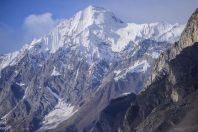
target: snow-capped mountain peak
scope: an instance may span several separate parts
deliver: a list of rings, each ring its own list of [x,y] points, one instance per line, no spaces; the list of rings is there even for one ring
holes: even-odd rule
[[[60,47],[67,46],[76,45],[81,45],[89,49],[91,47],[102,42],[108,43],[111,47],[112,51],[117,52],[121,51],[128,45],[130,41],[136,43],[141,41],[145,39],[153,39],[159,41],[175,41],[175,39],[179,37],[180,34],[183,29],[183,25],[179,25],[177,24],[173,25],[163,22],[157,23],[145,24],[125,23],[119,19],[110,11],[103,8],[92,6],[90,6],[85,9],[76,13],[72,18],[65,20],[61,21],[54,29],[54,30],[47,35],[42,38],[42,40],[45,46],[45,51],[49,50],[52,53],[56,52]]]
[[[159,42],[167,41],[168,42],[172,42],[177,41],[185,25],[174,24],[174,25],[163,22],[146,24],[125,23],[118,18],[110,11],[100,7],[90,6],[85,9],[78,12],[72,18],[63,20],[54,28],[51,32],[37,40],[33,40],[30,44],[24,46],[19,52],[19,56],[22,56],[26,50],[33,51],[39,52],[54,53],[62,47],[66,48],[70,47],[81,50],[82,54],[86,56],[86,57],[90,59],[94,56],[98,58],[106,58],[110,60],[114,57],[113,53],[122,51],[128,46],[134,47],[138,45],[138,44],[146,39],[150,39]],[[8,62],[4,62],[8,59],[2,59],[5,64],[1,63],[2,66],[3,64],[3,68],[10,64],[12,60],[16,60],[14,55],[7,55],[10,56],[14,56]]]
[[[123,22],[115,16],[112,12],[100,7],[90,6],[83,10],[78,12],[74,17],[70,19],[71,22],[71,26],[70,31],[72,30],[78,32],[78,33],[85,29],[86,28],[92,25],[100,25],[102,24],[111,25],[111,26],[116,24],[117,25]]]
[[[157,41],[175,41],[179,36],[184,26],[176,24],[172,25],[164,22],[158,23],[145,24],[125,23],[119,19],[110,11],[103,8],[92,6],[90,6],[85,9],[76,13],[72,18],[61,21],[49,34],[41,38],[43,45],[42,51],[49,51],[50,53],[54,53],[61,47],[65,46],[67,47],[73,45],[80,45],[85,48],[89,51],[96,47],[100,43],[104,43],[108,44],[113,52],[119,52],[123,50],[129,43],[137,43],[145,39],[153,39]]]

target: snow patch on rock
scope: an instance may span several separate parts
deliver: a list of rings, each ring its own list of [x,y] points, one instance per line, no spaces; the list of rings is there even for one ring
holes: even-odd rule
[[[53,109],[52,111],[48,113],[49,114],[45,116],[43,122],[43,127],[41,128],[46,129],[51,129],[55,128],[62,122],[68,119],[75,113],[79,110],[77,109],[75,110],[74,106],[73,106],[70,104],[64,102],[64,100],[59,99],[59,100],[58,104],[54,107],[54,111]]]
[[[56,67],[54,67],[52,72],[51,75],[52,76],[57,76],[61,75],[56,69]]]
[[[25,86],[25,84],[21,82],[18,83],[17,81],[16,84],[22,87],[23,86]]]
[[[171,99],[172,97],[173,102],[178,102],[179,96],[176,90],[173,90],[171,94]]]
[[[122,93],[122,96],[126,96],[132,93],[128,92],[125,92],[127,93]]]
[[[121,74],[115,77],[114,80],[117,81],[124,78],[127,74],[128,73],[136,73],[143,72],[143,73],[147,71],[147,70],[150,66],[148,62],[146,60],[140,61],[139,60],[135,62],[134,65],[133,65],[127,69],[125,69],[124,73]]]
[[[122,71],[123,70],[115,70],[114,72],[116,76],[120,74]]]
[[[152,58],[157,59],[159,57],[160,53],[156,52],[152,52],[151,54]]]
[[[2,62],[0,64],[0,71],[4,68],[8,66],[9,65],[14,65],[15,63],[14,59],[18,56],[19,52],[17,51],[12,53],[6,54],[0,57],[0,61],[2,58]]]

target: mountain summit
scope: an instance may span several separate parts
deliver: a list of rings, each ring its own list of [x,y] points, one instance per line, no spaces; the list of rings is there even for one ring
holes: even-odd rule
[[[83,10],[78,12],[71,20],[70,18],[72,24],[73,28],[70,29],[73,30],[83,30],[91,25],[108,25],[112,25],[110,26],[122,24],[124,23],[119,19],[110,11],[100,7],[90,6]],[[76,28],[75,26],[76,25]]]

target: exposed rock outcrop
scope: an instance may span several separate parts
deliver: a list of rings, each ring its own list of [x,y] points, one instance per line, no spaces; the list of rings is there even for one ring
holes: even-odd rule
[[[192,45],[196,42],[198,42],[198,20],[198,8],[192,15],[189,19],[187,24],[185,28],[180,37],[179,42],[177,42],[167,51],[161,54],[154,67],[152,75],[150,80],[150,84],[152,82],[160,76],[167,73],[169,69],[168,68],[168,64],[167,62],[173,59],[185,48]]]

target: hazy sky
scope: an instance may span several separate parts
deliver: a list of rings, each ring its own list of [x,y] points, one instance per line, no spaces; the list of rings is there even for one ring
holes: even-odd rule
[[[111,10],[114,14],[125,22],[146,23],[162,21],[166,21],[170,23],[176,23],[185,24],[189,17],[192,13],[198,6],[198,0],[0,0],[0,54],[10,52],[21,48],[24,44],[29,42],[33,39],[43,35],[50,31],[59,20],[65,18],[70,18],[78,11],[85,8],[90,5],[100,6]]]

